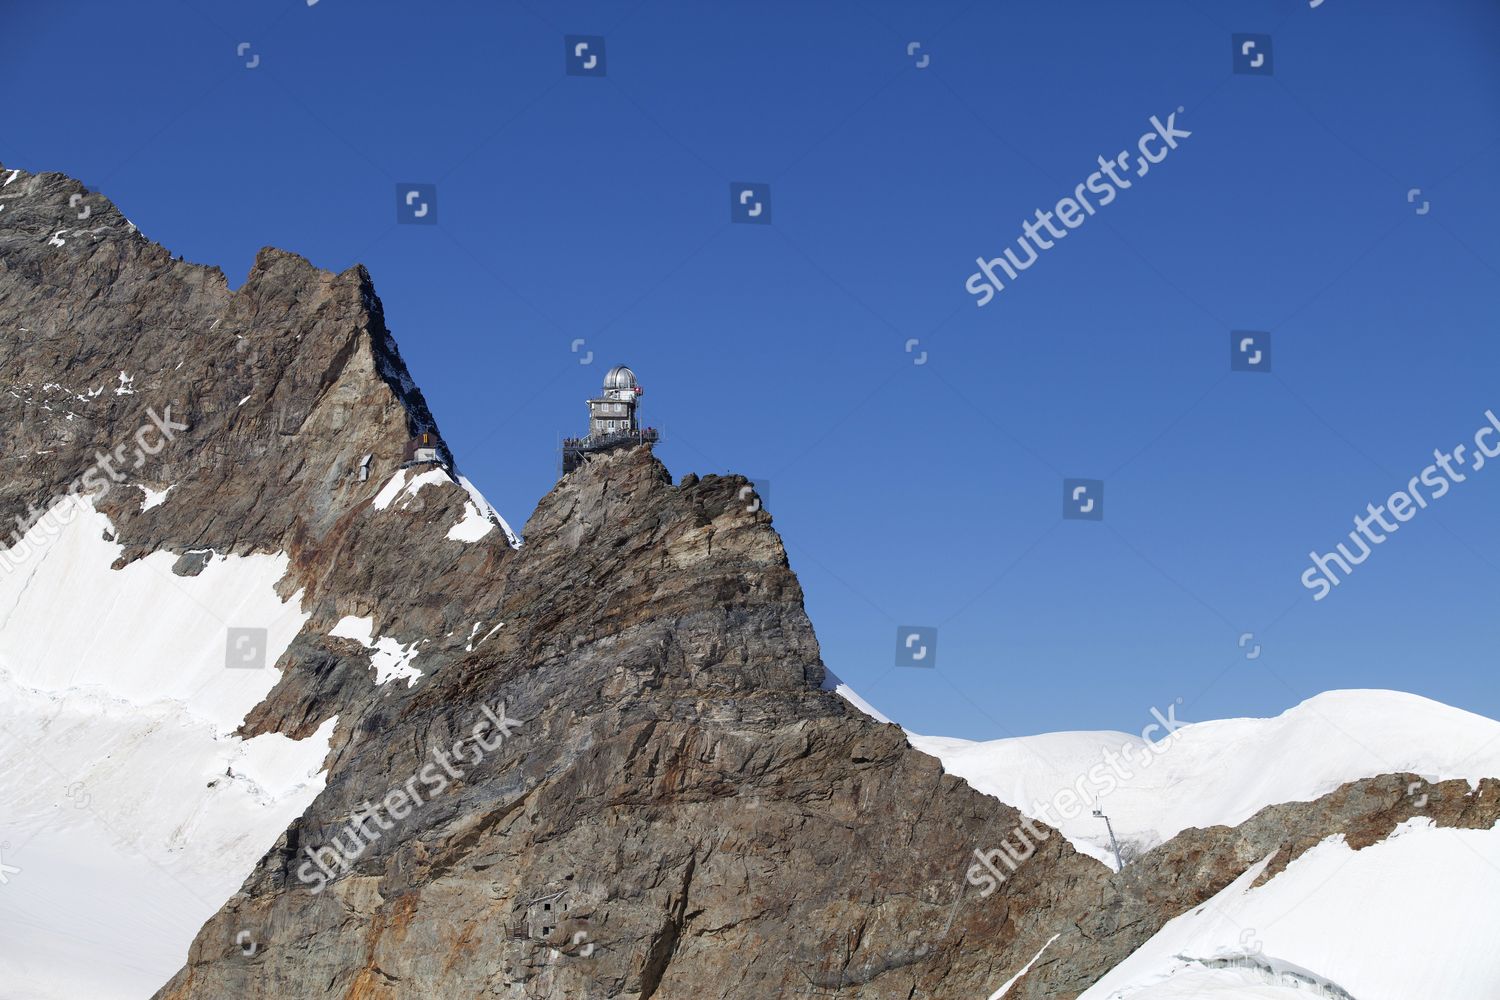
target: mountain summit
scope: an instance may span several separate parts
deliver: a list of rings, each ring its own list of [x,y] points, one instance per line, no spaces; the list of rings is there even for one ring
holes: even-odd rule
[[[0,657],[10,874],[0,905],[25,946],[0,952],[0,973],[26,997],[297,998],[879,998],[1079,997],[1109,974],[1109,997],[1136,996],[1175,975],[1250,975],[1340,988],[1348,958],[1313,955],[1324,967],[1216,945],[1225,928],[1192,921],[1202,903],[1237,913],[1289,876],[1400,850],[1409,871],[1435,837],[1467,837],[1492,851],[1500,782],[1352,768],[1306,802],[1269,798],[1216,827],[1171,829],[1118,873],[1011,804],[993,768],[960,768],[986,795],[831,690],[798,582],[767,512],[745,501],[742,476],[670,476],[644,438],[583,449],[517,535],[464,477],[404,364],[364,268],[329,275],[292,254],[267,248],[234,292],[217,269],[176,261],[99,196],[65,176],[0,168],[0,405],[6,442],[0,516],[17,526],[0,580]],[[1497,984],[1467,963],[1462,983]],[[1358,1000],[1398,995],[1372,986]]]

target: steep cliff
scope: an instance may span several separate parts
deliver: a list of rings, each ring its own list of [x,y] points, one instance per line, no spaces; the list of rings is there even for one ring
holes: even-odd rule
[[[407,438],[438,427],[400,358],[365,270],[331,275],[284,251],[263,250],[244,284],[233,292],[218,270],[174,260],[102,199],[62,175],[0,172],[0,429],[5,441],[0,516],[30,521],[123,441],[97,505],[121,547],[114,571],[166,552],[182,577],[226,556],[285,556],[277,591],[306,617],[274,665],[275,681],[244,717],[236,738],[276,733],[303,741],[333,720],[323,789],[198,934],[182,968],[156,995],[164,998],[705,997],[845,996],[887,1000],[984,997],[1046,949],[1008,997],[1074,997],[1182,912],[1210,897],[1270,854],[1276,871],[1326,836],[1376,837],[1415,814],[1406,777],[1369,778],[1306,806],[1273,806],[1235,829],[1188,830],[1118,875],[1042,828],[1034,852],[987,898],[965,876],[975,856],[1025,828],[1016,810],[976,791],[909,746],[900,728],[872,720],[829,691],[800,588],[768,514],[743,502],[740,476],[673,479],[647,448],[612,452],[565,476],[538,504],[519,545],[454,471],[398,468]],[[1440,825],[1493,826],[1499,797],[1489,782],[1477,790],[1443,786]],[[171,408],[172,440],[135,462],[133,441]]]

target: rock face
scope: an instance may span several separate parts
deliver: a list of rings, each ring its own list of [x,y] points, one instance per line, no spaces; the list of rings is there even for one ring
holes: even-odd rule
[[[437,425],[405,369],[363,268],[331,276],[293,255],[266,249],[235,292],[217,270],[175,261],[100,198],[62,175],[0,171],[0,409],[5,445],[0,517],[28,519],[121,441],[128,449],[96,505],[111,516],[129,561],[161,549],[180,555],[176,573],[196,573],[205,552],[288,552],[284,595],[299,592],[310,621],[280,661],[281,681],[241,729],[302,737],[337,715],[326,789],[198,935],[181,971],[156,995],[164,1000],[326,997],[745,998],[833,996],[894,1000],[985,997],[1050,944],[1007,998],[1074,997],[1173,918],[1275,851],[1277,868],[1330,833],[1367,843],[1415,812],[1405,776],[1368,779],[1310,804],[1271,807],[1236,829],[1189,830],[1116,875],[1034,824],[1035,849],[987,899],[966,877],[975,852],[1015,840],[1022,817],[910,748],[898,727],[876,723],[821,687],[825,675],[799,586],[769,516],[740,500],[741,477],[672,478],[646,448],[615,452],[587,461],[542,499],[516,549],[498,527],[472,543],[445,537],[472,500],[446,477],[378,505],[410,435]],[[420,645],[420,681],[376,683],[368,650],[331,632],[348,616],[372,618],[374,633]],[[1440,825],[1491,825],[1500,811],[1500,785],[1433,787]],[[164,446],[134,463],[135,434],[168,408],[180,428]],[[142,511],[142,497],[171,487],[169,501]],[[250,956],[237,943],[245,930],[259,943]]]

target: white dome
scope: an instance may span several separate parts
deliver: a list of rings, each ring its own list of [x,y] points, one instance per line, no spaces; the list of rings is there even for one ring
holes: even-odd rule
[[[607,390],[614,389],[634,389],[638,387],[638,382],[635,375],[631,369],[623,365],[617,365],[610,369],[604,378],[603,388]]]

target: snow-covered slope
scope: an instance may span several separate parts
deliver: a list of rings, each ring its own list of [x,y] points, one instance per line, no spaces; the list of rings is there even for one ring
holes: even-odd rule
[[[1167,924],[1150,941],[1081,996],[1081,1000],[1258,1000],[1279,997],[1331,997],[1340,1000],[1409,1000],[1420,997],[1478,1000],[1500,996],[1500,951],[1494,947],[1500,923],[1500,830],[1438,829],[1428,819],[1412,819],[1381,842],[1354,852],[1335,836],[1310,849],[1264,885],[1250,889],[1269,859],[1256,865],[1211,900]]]
[[[496,525],[504,532],[512,548],[519,548],[523,541],[473,483],[464,476],[458,476],[458,482],[469,494],[470,502],[466,504],[464,520],[450,530],[447,537],[451,540],[474,541],[488,533],[490,523]]]
[[[1075,732],[982,742],[908,734],[913,746],[941,759],[945,769],[1030,816],[1058,827],[1079,850],[1113,864],[1104,823],[1092,816],[1093,807],[1105,810],[1124,849],[1148,849],[1189,828],[1239,824],[1269,804],[1314,800],[1348,782],[1386,773],[1412,772],[1429,779],[1500,777],[1500,723],[1417,696],[1382,690],[1344,690],[1318,695],[1272,719],[1235,719],[1186,724],[1169,737],[1164,726],[1148,734],[1152,742],[1120,732]],[[1058,795],[1071,789],[1084,804],[1075,810],[1058,808]]]
[[[409,505],[412,499],[426,485],[450,483],[463,487],[467,494],[463,518],[448,530],[446,538],[453,541],[476,542],[497,526],[502,530],[511,548],[519,548],[522,543],[521,539],[472,482],[461,475],[455,480],[445,467],[433,466],[419,472],[414,469],[401,468],[387,481],[371,503],[378,510],[384,510],[399,499],[403,507]]]
[[[284,556],[213,557],[194,578],[173,575],[174,556],[159,552],[117,571],[109,568],[120,553],[107,518],[82,501],[64,501],[43,521],[60,527],[54,540],[40,524],[22,541],[37,550],[0,578],[0,875],[0,994],[8,1000],[148,997],[182,964],[191,938],[323,787],[322,769],[335,719],[301,742],[274,733],[243,741],[229,734],[278,680],[274,662],[305,622],[298,595],[284,603],[272,589],[287,569]],[[265,629],[264,667],[249,670],[227,665],[230,628]]]

